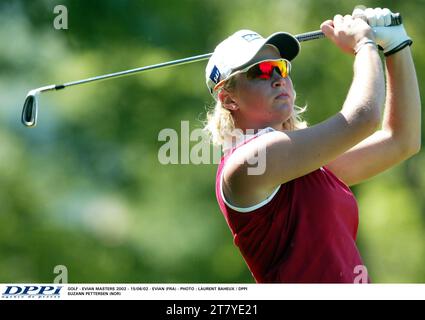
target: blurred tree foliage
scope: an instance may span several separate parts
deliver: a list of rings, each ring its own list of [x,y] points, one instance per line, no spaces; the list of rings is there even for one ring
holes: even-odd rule
[[[158,151],[163,142],[158,141],[158,132],[167,127],[181,133],[181,121],[189,121],[191,129],[201,128],[206,106],[212,103],[204,83],[204,62],[171,68],[41,95],[38,127],[30,130],[23,128],[19,121],[21,107],[28,89],[210,52],[223,39],[238,29],[249,28],[265,35],[284,30],[295,34],[318,29],[321,22],[337,13],[349,13],[358,1],[264,0],[205,1],[201,0],[127,0],[123,1],[43,0],[1,0],[0,5],[0,37],[2,41],[0,52],[0,282],[52,282],[54,265],[67,265],[70,282],[96,283],[203,282],[254,282],[236,247],[216,203],[214,189],[216,165],[161,165],[158,160]],[[359,245],[373,282],[425,282],[425,157],[422,152],[410,160],[354,188],[360,207]],[[322,121],[337,111],[343,102],[352,78],[352,57],[343,54],[326,39],[302,44],[302,54],[294,62],[293,78],[296,86],[299,105],[309,105],[305,117],[312,124]],[[362,1],[365,6],[387,6],[403,14],[408,32],[414,40],[413,51],[422,93],[424,89],[425,50],[423,38],[425,1]],[[55,30],[53,8],[59,3],[68,7],[68,30]]]

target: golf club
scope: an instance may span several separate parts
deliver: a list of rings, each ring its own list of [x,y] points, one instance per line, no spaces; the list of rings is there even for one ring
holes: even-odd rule
[[[98,76],[57,85],[50,85],[31,90],[28,93],[25,100],[22,112],[21,120],[23,125],[27,127],[35,127],[37,123],[38,105],[38,97],[39,93],[50,91],[63,89],[67,87],[113,78],[121,77],[140,72],[172,66],[186,64],[209,59],[212,55],[212,53],[200,55],[190,57],[142,67]],[[295,36],[299,42],[308,41],[323,38],[326,36],[319,30],[315,31],[303,33]],[[402,23],[402,19],[400,13],[393,13],[391,21],[391,25],[398,25]]]

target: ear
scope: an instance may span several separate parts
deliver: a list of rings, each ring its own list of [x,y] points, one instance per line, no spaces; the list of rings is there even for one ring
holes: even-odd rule
[[[236,101],[231,93],[226,90],[222,89],[218,94],[218,98],[220,101],[223,107],[231,111],[235,111],[235,110],[239,109],[239,107]]]

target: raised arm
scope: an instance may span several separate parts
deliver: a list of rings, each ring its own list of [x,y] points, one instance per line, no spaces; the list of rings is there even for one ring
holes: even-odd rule
[[[389,133],[399,146],[400,153],[406,157],[416,153],[420,150],[421,140],[421,104],[415,68],[412,57],[410,47],[406,48],[386,58],[387,90],[386,105],[383,120],[383,124],[382,129]]]
[[[337,14],[333,21],[327,21],[322,24],[322,30],[331,40],[345,52],[353,53],[358,50],[354,63],[354,76],[350,90],[340,112],[326,121],[306,129],[289,132],[273,132],[260,136],[249,143],[237,149],[229,159],[224,169],[223,182],[223,190],[226,197],[233,205],[244,207],[253,205],[263,200],[279,185],[286,182],[309,173],[328,163],[367,137],[375,131],[380,122],[381,108],[384,103],[384,79],[382,66],[376,46],[364,43],[373,42],[374,37],[370,27],[361,19],[354,19],[350,16],[343,17]],[[260,175],[248,175],[249,163],[256,159],[258,154],[265,154],[265,172]]]
[[[421,142],[421,104],[416,74],[410,47],[406,45],[411,42],[402,25],[395,27],[376,27],[375,31],[378,42],[386,54],[385,60],[386,64],[387,86],[385,107],[382,125],[382,129],[378,131],[330,163],[327,167],[348,185],[357,184],[386,170],[416,154],[420,150]],[[404,43],[404,48],[398,51],[393,51],[403,47]]]

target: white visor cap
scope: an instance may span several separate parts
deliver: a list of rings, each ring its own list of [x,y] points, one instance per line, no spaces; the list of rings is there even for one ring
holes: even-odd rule
[[[275,33],[266,38],[251,30],[240,30],[235,33],[223,41],[216,47],[214,52],[208,62],[206,69],[206,83],[209,90],[213,97],[217,99],[216,93],[214,89],[218,83],[228,79],[234,73],[249,63],[262,48],[267,44],[275,46],[279,51],[281,57],[290,61],[296,57],[300,50],[300,45],[297,39],[289,33],[281,32]]]

